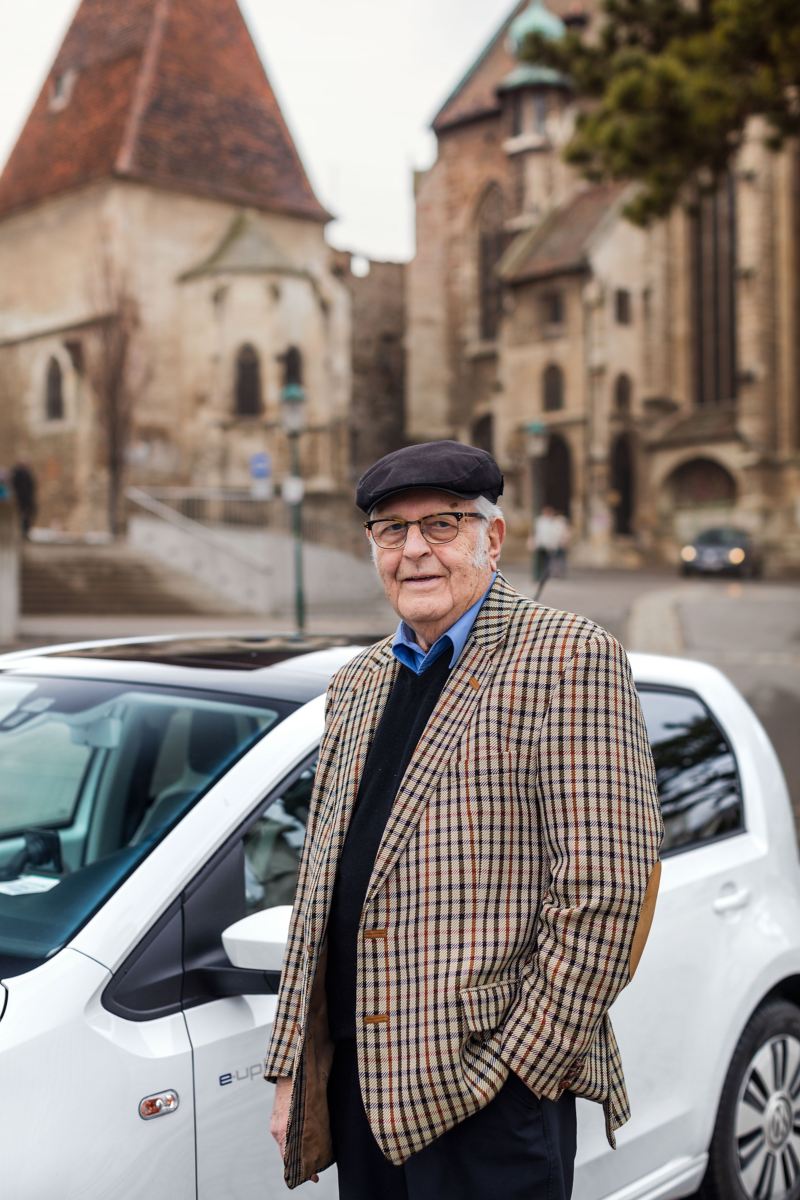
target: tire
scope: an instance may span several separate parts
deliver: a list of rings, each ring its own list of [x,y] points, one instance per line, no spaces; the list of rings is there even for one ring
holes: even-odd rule
[[[702,1200],[800,1200],[800,1009],[786,1000],[770,1000],[755,1012],[736,1046],[724,1084],[709,1153],[709,1165],[699,1194]]]

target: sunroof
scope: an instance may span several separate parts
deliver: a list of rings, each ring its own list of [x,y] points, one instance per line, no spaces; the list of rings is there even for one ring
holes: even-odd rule
[[[267,636],[195,637],[133,642],[72,649],[54,652],[59,656],[120,661],[131,661],[198,668],[247,671],[265,668],[308,653],[351,644],[353,639],[343,636],[310,636],[296,637],[284,634]]]

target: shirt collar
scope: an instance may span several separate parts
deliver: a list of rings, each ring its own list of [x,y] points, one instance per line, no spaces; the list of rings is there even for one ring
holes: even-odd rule
[[[451,627],[440,636],[426,653],[418,644],[413,631],[402,619],[399,623],[392,642],[392,653],[401,663],[417,674],[421,674],[446,651],[450,650],[450,670],[454,667],[460,656],[479,612],[497,576],[497,572],[493,572],[489,586],[476,603],[456,620]]]

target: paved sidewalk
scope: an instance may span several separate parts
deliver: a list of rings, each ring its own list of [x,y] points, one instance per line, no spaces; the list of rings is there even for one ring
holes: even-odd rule
[[[230,614],[218,616],[140,616],[136,614],[105,616],[80,616],[66,615],[22,616],[16,647],[101,638],[156,635],[167,633],[230,632],[240,634],[262,634],[266,632],[294,632],[294,613],[288,612],[260,618],[257,614]],[[661,577],[620,572],[581,571],[570,574],[567,579],[548,579],[541,596],[541,603],[581,613],[598,622],[629,646],[628,621],[632,605],[659,583]],[[388,602],[380,599],[363,602],[356,595],[349,606],[323,610],[312,606],[306,620],[306,632],[350,635],[358,640],[375,640],[392,631],[398,621]],[[524,568],[511,565],[502,571],[510,583],[524,594],[533,596],[537,588]],[[665,579],[674,580],[674,576],[666,574]]]

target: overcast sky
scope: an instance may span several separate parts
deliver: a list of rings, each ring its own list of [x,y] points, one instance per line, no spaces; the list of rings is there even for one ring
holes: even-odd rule
[[[435,142],[427,127],[435,111],[513,6],[513,0],[307,0],[295,5],[284,0],[239,0],[321,202],[339,218],[327,231],[331,243],[376,257],[406,259],[413,255],[412,168],[428,166],[435,155]],[[77,0],[0,0],[0,163],[4,163],[23,124],[77,5]]]

